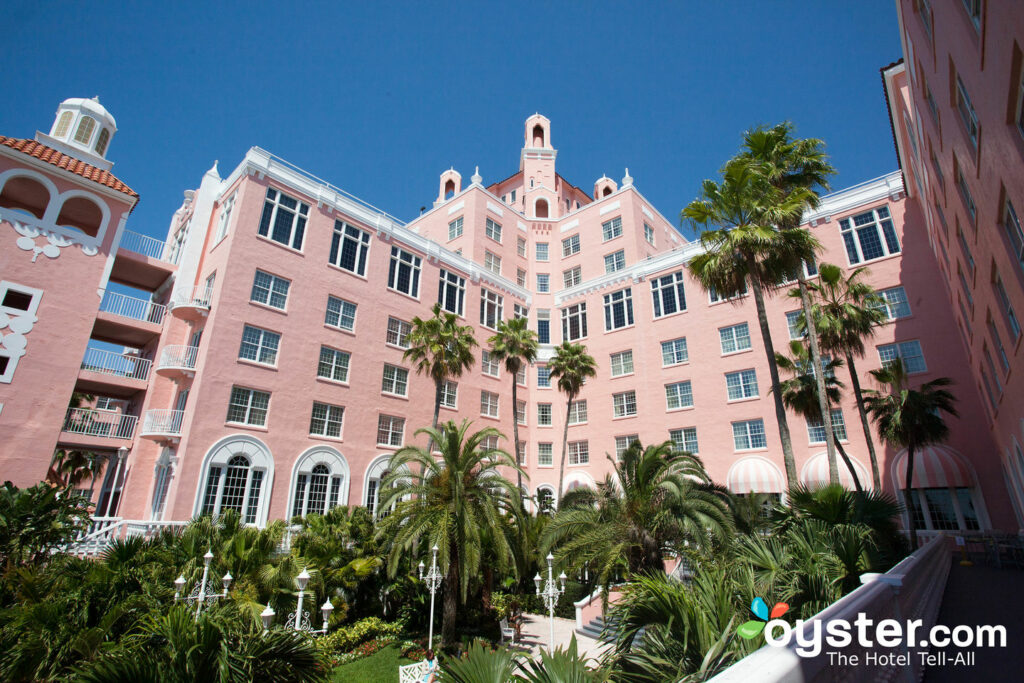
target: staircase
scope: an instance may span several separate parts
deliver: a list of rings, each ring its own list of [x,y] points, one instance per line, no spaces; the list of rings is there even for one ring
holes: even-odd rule
[[[605,620],[603,616],[597,616],[588,623],[584,625],[582,629],[576,629],[576,632],[581,635],[584,635],[600,642],[612,642],[613,638],[603,637],[602,634],[606,626]],[[612,632],[614,632],[614,622],[611,625]]]

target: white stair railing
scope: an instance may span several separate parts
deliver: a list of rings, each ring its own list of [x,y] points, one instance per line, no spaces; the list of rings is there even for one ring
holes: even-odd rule
[[[100,411],[92,409],[78,408],[69,408],[61,431],[69,433],[109,438],[132,440],[139,416],[123,414],[111,411]]]
[[[81,365],[81,369],[97,373],[133,379],[147,380],[151,366],[151,361],[131,354],[120,354],[111,351],[88,347]]]

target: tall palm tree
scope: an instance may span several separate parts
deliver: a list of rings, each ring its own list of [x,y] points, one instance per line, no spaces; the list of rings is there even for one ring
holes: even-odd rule
[[[412,328],[408,336],[409,347],[402,357],[415,363],[417,374],[425,374],[433,380],[435,385],[435,399],[432,426],[437,427],[440,406],[445,384],[449,379],[458,377],[472,366],[475,360],[473,350],[477,345],[472,327],[458,325],[458,316],[442,310],[438,303],[432,307],[433,317],[424,320],[417,316],[411,322]]]
[[[578,489],[565,497],[563,504],[545,530],[541,544],[541,554],[557,545],[557,559],[571,568],[582,568],[586,562],[601,584],[609,584],[619,569],[633,574],[644,572],[664,573],[663,551],[679,547],[688,539],[704,545],[709,533],[721,537],[731,528],[727,495],[712,484],[698,456],[675,450],[671,441],[645,447],[635,440],[625,449],[619,462],[608,456],[615,470],[595,489]]]
[[[487,560],[501,573],[512,563],[511,548],[502,528],[506,515],[518,516],[521,510],[518,487],[501,474],[501,467],[521,471],[514,459],[506,451],[485,447],[485,441],[501,433],[490,427],[470,434],[471,421],[465,420],[459,425],[449,421],[436,428],[421,428],[416,434],[426,434],[441,452],[436,459],[429,449],[411,445],[398,450],[392,457],[389,467],[390,474],[381,482],[381,511],[394,507],[378,525],[378,535],[388,543],[388,572],[394,577],[403,553],[414,552],[421,545],[439,547],[438,563],[445,575],[442,636],[445,643],[454,643],[456,610],[459,601],[465,602],[470,578],[479,574],[483,556],[484,534],[489,540]]]
[[[885,388],[881,391],[867,390],[865,400],[868,411],[876,425],[880,438],[894,448],[905,448],[907,452],[904,492],[912,548],[917,548],[917,531],[913,510],[915,506],[912,496],[912,482],[915,454],[922,447],[945,440],[949,433],[949,428],[941,414],[958,415],[955,406],[956,397],[943,387],[952,385],[952,379],[941,377],[923,384],[917,389],[910,388],[908,378],[901,361],[897,360],[881,369],[870,371],[874,378]]]
[[[822,140],[813,138],[803,139],[792,137],[793,124],[787,121],[771,127],[759,127],[744,134],[744,156],[758,162],[756,167],[779,193],[778,197],[784,201],[796,193],[804,198],[803,210],[814,209],[820,205],[819,191],[829,190],[828,176],[835,174],[835,169],[828,161]],[[798,259],[790,263],[791,272],[795,272],[801,303],[807,322],[810,355],[815,367],[821,367],[821,356],[813,318],[809,317],[811,304],[804,267],[806,260]],[[826,391],[822,376],[817,373],[817,398],[825,432],[830,481],[837,484],[838,476],[831,415],[826,407]],[[787,214],[777,225],[780,230],[808,231],[801,227],[802,215]]]
[[[803,416],[809,423],[822,421],[821,402],[819,398],[819,384],[824,384],[826,393],[825,401],[826,409],[831,415],[831,405],[838,402],[843,385],[835,376],[835,369],[842,366],[842,361],[834,358],[822,367],[825,372],[815,372],[815,367],[807,347],[802,340],[791,340],[790,345],[791,356],[776,353],[776,361],[780,368],[790,373],[792,377],[784,381],[780,385],[785,405],[799,415]],[[860,480],[847,453],[833,430],[831,435],[835,448],[840,454],[854,482],[857,491],[863,490]],[[826,440],[830,436],[826,432]]]
[[[511,375],[512,389],[512,407],[514,446],[514,454],[518,461],[520,443],[517,416],[518,398],[517,387],[518,383],[516,378],[521,369],[526,365],[532,364],[536,359],[539,346],[536,333],[527,328],[527,318],[516,318],[499,323],[496,334],[489,338],[488,342],[491,346],[491,358],[496,361],[503,361],[507,373]],[[519,473],[517,483],[522,488],[522,474]]]
[[[736,297],[744,291],[748,282],[753,294],[760,330],[768,364],[783,454],[789,487],[798,483],[789,427],[779,387],[779,378],[774,349],[764,303],[764,292],[772,290],[792,272],[792,264],[812,260],[820,245],[806,230],[779,230],[774,226],[786,224],[801,216],[811,191],[795,189],[785,195],[773,187],[754,162],[741,157],[728,161],[723,170],[723,178],[720,184],[710,179],[703,182],[700,196],[683,209],[682,217],[702,229],[700,240],[706,251],[690,260],[690,269],[705,290],[714,290],[724,298]]]
[[[822,350],[835,356],[842,355],[846,360],[871,463],[873,484],[876,490],[882,489],[877,455],[868,421],[864,398],[855,364],[855,357],[862,357],[865,352],[864,340],[871,337],[878,326],[886,321],[887,317],[883,306],[884,301],[870,285],[862,281],[861,276],[868,272],[865,268],[857,268],[847,276],[839,266],[823,262],[820,267],[818,281],[807,285],[812,298],[813,320]]]
[[[555,351],[548,363],[549,374],[552,379],[557,379],[558,390],[567,395],[567,408],[563,434],[563,441],[559,473],[558,490],[555,498],[560,504],[561,500],[566,459],[569,419],[574,401],[578,395],[586,378],[596,376],[596,361],[588,353],[584,345],[564,341]]]

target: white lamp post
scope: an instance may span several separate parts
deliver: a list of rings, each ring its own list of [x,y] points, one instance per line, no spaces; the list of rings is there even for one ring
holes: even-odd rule
[[[299,590],[296,610],[293,614],[289,615],[287,626],[297,631],[312,631],[308,612],[303,612],[304,593],[310,578],[308,571],[304,568],[302,572],[296,577],[295,582]]]
[[[542,579],[539,572],[534,579],[538,595],[542,597],[549,612],[549,652],[553,652],[554,645],[553,624],[554,609],[560,597],[564,593],[565,587],[566,576],[563,571],[558,578],[561,585],[556,584],[553,574],[553,563],[554,557],[550,552],[546,557],[548,570],[548,579],[544,584],[543,591],[541,587]]]
[[[434,617],[435,593],[442,582],[443,578],[437,567],[437,554],[439,549],[435,544],[432,549],[432,563],[429,571],[425,577],[423,572],[425,564],[421,561],[419,564],[419,578],[426,581],[427,587],[431,596],[430,617],[429,626],[428,649],[432,649],[432,641]]]
[[[263,624],[265,634],[270,628],[273,622],[273,620],[276,614],[269,604],[265,608],[260,615]]]
[[[327,598],[321,608],[323,620],[322,634],[326,634],[328,629],[328,622],[334,608],[329,598]]]
[[[209,581],[210,564],[214,556],[209,549],[203,557],[204,565],[201,581],[196,584],[190,594],[184,598],[188,602],[195,602],[195,620],[198,620],[200,614],[203,609],[217,600],[222,598],[226,599],[228,595],[228,589],[233,579],[229,572],[222,579],[223,590],[219,593],[215,591],[213,583]],[[181,599],[186,580],[182,574],[174,581],[175,591],[174,601],[177,602]]]

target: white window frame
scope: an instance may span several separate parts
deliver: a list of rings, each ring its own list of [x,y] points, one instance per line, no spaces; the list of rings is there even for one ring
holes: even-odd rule
[[[537,455],[537,467],[553,467],[553,443],[549,442],[538,442]]]
[[[500,377],[500,365],[499,361],[493,359],[489,350],[483,349],[481,352],[481,369],[484,375],[496,378]]]
[[[624,250],[621,249],[604,256],[605,273],[610,274],[624,269],[626,265]]]
[[[496,330],[498,325],[503,320],[503,296],[485,288],[481,288],[480,311],[480,324],[484,327],[489,329]]]
[[[337,219],[334,225],[331,245],[328,258],[328,262],[336,267],[361,277],[365,277],[371,238],[370,233]],[[343,259],[348,262],[349,258],[345,258],[346,248],[350,250],[351,264],[343,266]]]
[[[350,353],[321,344],[320,356],[318,362],[317,373],[317,377],[331,381],[348,384],[348,378],[350,369],[351,355]],[[327,374],[323,374],[326,370]]]
[[[542,243],[536,243],[535,248],[536,260],[539,262],[549,262],[549,243],[544,242]]]
[[[448,223],[448,241],[451,241],[463,235],[464,233],[464,217],[460,216]]]
[[[581,302],[561,309],[562,333],[563,341],[574,341],[587,338],[588,334],[586,310],[586,302]],[[572,334],[574,327],[576,334]]]
[[[387,395],[406,397],[408,396],[408,389],[409,371],[405,368],[385,363],[383,366],[381,386],[381,393]]]
[[[734,445],[734,450],[738,452],[756,450],[763,450],[767,448],[767,437],[763,418],[750,419],[752,420],[736,421],[731,423],[733,431]],[[744,443],[740,446],[739,439],[742,438]]]
[[[392,316],[388,317],[386,332],[386,344],[401,349],[408,349],[410,345],[408,339],[409,334],[413,331],[411,323]]]
[[[581,266],[578,265],[563,271],[563,288],[567,289],[571,287],[579,285],[582,281]]]
[[[839,222],[840,232],[844,245],[849,266],[854,266],[871,262],[897,254],[902,253],[902,248],[891,213],[887,204],[876,208],[843,218]],[[882,253],[867,259],[863,253],[862,231],[866,234],[869,229],[873,230],[874,236]],[[895,241],[895,248],[890,244],[890,240]]]
[[[345,408],[339,405],[318,401],[313,401],[310,420],[309,435],[338,439],[343,438],[343,429]],[[315,431],[314,426],[318,421],[323,423],[321,431]],[[318,407],[322,409],[323,417],[317,417],[317,411]]]
[[[550,274],[546,273],[536,273],[537,291],[539,293],[550,293]]]
[[[624,453],[634,441],[639,441],[639,434],[630,434],[628,435],[618,435],[614,437],[615,443],[615,457],[617,461],[621,461]]]
[[[587,399],[575,399],[572,403],[568,411],[568,424],[571,426],[585,424],[588,422]]]
[[[957,73],[955,83],[955,104],[961,121],[965,128],[965,131],[974,149],[977,150],[980,131],[977,115],[965,86],[961,78],[961,74]]]
[[[645,222],[643,223],[644,230],[644,235],[645,239],[650,245],[655,246],[655,232],[652,226]]]
[[[218,243],[228,235],[230,219],[237,194],[237,190],[221,203],[217,230],[215,236],[214,244]]]
[[[628,349],[623,351],[612,353],[610,355],[610,360],[611,378],[620,377],[634,374],[634,362],[632,349]]]
[[[258,234],[269,240],[300,252],[303,248],[305,232],[309,216],[309,205],[275,188],[269,187],[267,191],[259,224]],[[274,237],[277,219],[281,212],[291,213],[291,223],[288,227],[287,241],[282,241]],[[286,203],[282,202],[283,198],[295,202],[296,207],[288,207]]]
[[[325,325],[340,330],[350,332],[354,332],[356,318],[357,304],[353,302],[335,296],[329,295],[325,316]],[[332,305],[337,302],[336,311],[332,311]],[[351,319],[351,325],[346,325],[345,321]],[[336,318],[336,320],[332,322],[332,318]]]
[[[686,304],[684,280],[684,272],[680,270],[669,274],[651,279],[652,294],[654,317],[655,319],[686,311]],[[673,310],[668,310],[670,303]]]
[[[613,418],[617,418],[632,417],[637,415],[637,403],[635,390],[631,390],[624,392],[616,393],[612,395],[613,403]]]
[[[400,447],[404,439],[405,418],[381,413],[378,417],[377,440],[377,446],[386,447]],[[382,434],[386,434],[388,440],[382,441],[380,438]]]
[[[693,408],[694,403],[691,380],[683,380],[681,381],[664,384],[666,400],[666,411],[672,411]]]
[[[758,383],[755,369],[745,369],[726,373],[725,374],[727,393],[727,401],[733,401],[750,399],[759,397]]]
[[[699,446],[697,432],[697,427],[693,426],[670,430],[669,435],[676,449],[695,454],[699,454]]]
[[[229,409],[225,423],[265,427],[269,416],[269,404],[272,393],[241,386],[233,385],[229,398]],[[232,408],[240,408],[245,411],[240,420],[232,420]],[[263,407],[256,406],[256,400],[258,396],[265,396],[265,403]],[[254,411],[262,411],[262,420],[254,420]],[[236,397],[244,398],[244,402],[235,401]]]
[[[276,332],[244,323],[242,336],[238,355],[238,359],[272,367],[276,367],[277,356],[280,349],[281,333]],[[250,357],[245,354],[247,347],[254,347],[256,357]],[[254,332],[257,337],[253,338]]]
[[[893,321],[903,318],[910,317],[912,313],[907,295],[903,286],[897,286],[879,290],[877,292],[881,300],[880,309],[884,311],[888,320]]]
[[[497,275],[501,275],[501,257],[488,250],[485,250],[484,259],[484,267],[491,272]]]
[[[589,445],[588,440],[572,441],[567,443],[568,463],[571,466],[585,465],[589,464]]]
[[[522,237],[517,237],[517,254],[519,257],[526,258],[527,256],[527,240]]]
[[[623,230],[621,215],[601,223],[602,233],[602,241],[606,242],[622,236]]]
[[[688,351],[686,337],[681,337],[661,342],[662,358],[662,367],[668,367],[676,365],[683,364],[688,362]]]
[[[631,287],[622,289],[603,295],[603,299],[605,323],[605,331],[610,332],[633,326],[634,322]]]
[[[422,264],[422,259],[415,254],[400,247],[392,246],[388,275],[388,289],[418,299]],[[402,285],[403,274],[405,277],[407,288],[403,290]]]
[[[498,393],[485,390],[481,390],[480,401],[480,412],[481,416],[492,418],[499,418],[500,414],[500,397]]]
[[[287,302],[291,281],[260,269],[256,269],[250,295],[250,301],[283,311],[287,310]],[[279,298],[280,306],[275,303],[275,296]],[[260,282],[262,276],[270,281]]]
[[[877,348],[881,365],[885,367],[898,357],[902,361],[905,372],[909,375],[927,372],[927,366],[920,341],[916,339],[888,344],[880,345]],[[920,367],[914,362],[912,368],[907,359],[920,359]]]
[[[581,249],[581,242],[579,233],[567,237],[562,239],[562,258],[567,258],[579,253]]]
[[[719,328],[720,342],[723,356],[752,349],[752,342],[749,329],[749,323],[744,322]],[[737,333],[741,328],[745,329],[746,333],[744,336]],[[740,346],[741,341],[745,335],[746,342],[746,346]],[[735,348],[727,349],[727,343],[731,344]]]
[[[849,441],[846,429],[845,420],[841,408],[833,408],[831,411],[831,420],[834,437],[841,442]],[[811,445],[817,445],[824,444],[826,440],[823,421],[812,422],[809,418],[806,421],[809,443]]]
[[[486,216],[485,223],[485,233],[487,237],[499,243],[502,243],[502,226],[491,218]]]
[[[466,288],[466,279],[452,271],[443,268],[440,269],[438,301],[442,309],[461,317],[464,316],[464,312]],[[450,299],[455,299],[455,310],[449,307]]]
[[[553,405],[550,403],[537,403],[537,426],[544,427],[552,426],[553,422]]]

